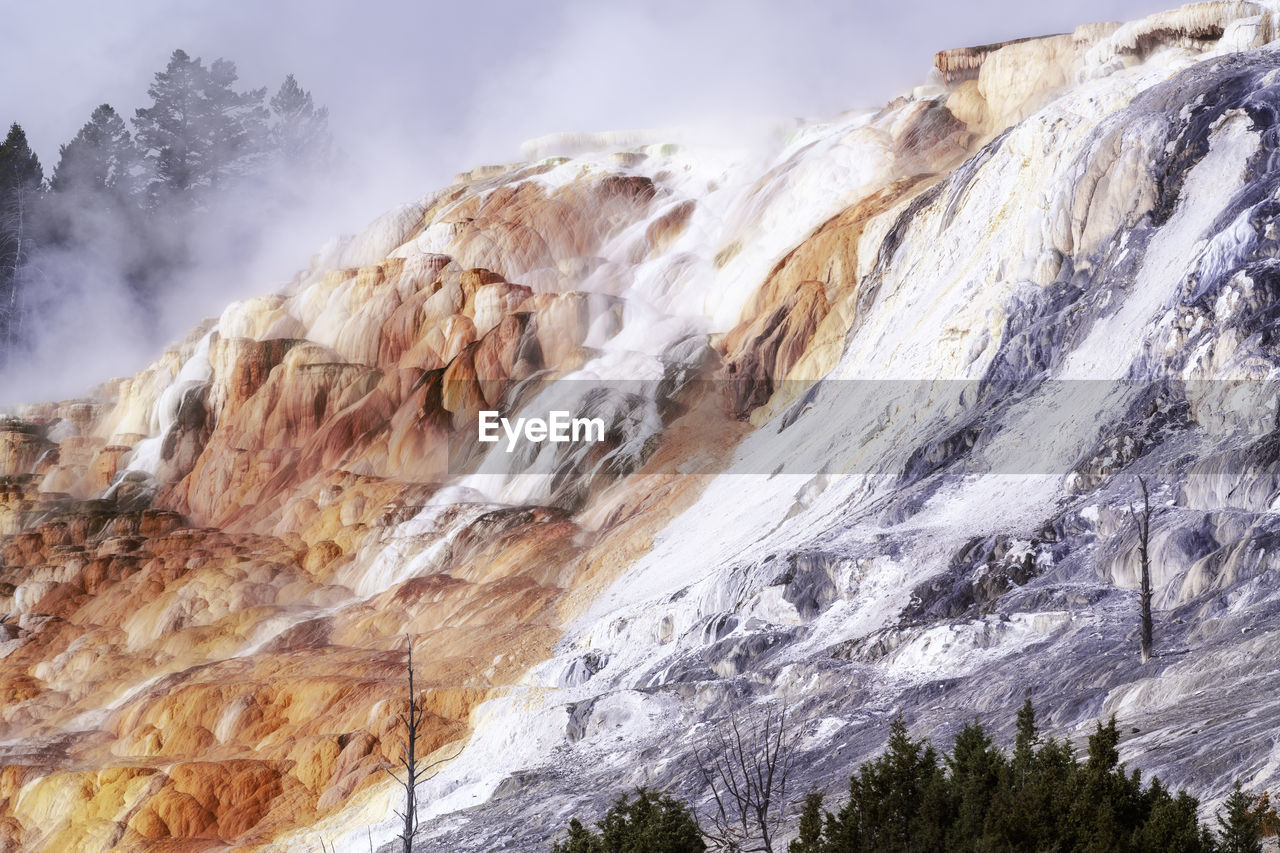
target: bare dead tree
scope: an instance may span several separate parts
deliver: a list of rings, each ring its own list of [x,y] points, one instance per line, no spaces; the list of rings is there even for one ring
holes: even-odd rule
[[[411,853],[414,840],[420,830],[417,797],[417,786],[428,771],[456,757],[458,752],[426,765],[422,764],[417,751],[418,741],[423,732],[423,726],[426,715],[425,697],[418,694],[415,685],[412,652],[413,638],[408,636],[408,656],[407,661],[409,712],[397,714],[405,729],[405,734],[401,744],[401,755],[398,761],[405,774],[403,780],[389,768],[383,768],[405,790],[405,809],[394,813],[404,822],[402,832],[397,837],[401,840],[403,853]]]
[[[717,849],[739,853],[773,853],[787,816],[787,785],[795,760],[795,737],[788,729],[786,712],[784,708],[770,711],[757,725],[744,725],[734,716],[730,717],[728,727],[717,729],[704,748],[694,749],[704,782],[711,791],[711,813],[703,834]]]
[[[26,235],[33,190],[25,182],[18,180],[12,190],[12,194],[3,210],[0,210],[0,248],[12,255],[9,264],[0,274],[0,281],[7,281],[8,293],[8,304],[3,310],[5,321],[5,333],[4,350],[11,354],[21,330],[23,316],[22,293],[22,275],[31,241]]]
[[[1137,528],[1140,565],[1140,639],[1142,662],[1147,663],[1152,656],[1153,640],[1153,627],[1151,611],[1151,602],[1152,594],[1149,553],[1150,523],[1152,512],[1148,487],[1143,478],[1138,477],[1143,499],[1143,507],[1140,515],[1131,505],[1130,514]]]

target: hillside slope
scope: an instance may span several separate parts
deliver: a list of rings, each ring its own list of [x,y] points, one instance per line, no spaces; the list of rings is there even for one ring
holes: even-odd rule
[[[873,112],[790,128],[767,151],[683,145],[659,135],[578,135],[539,140],[528,163],[476,170],[323,252],[281,292],[235,304],[146,369],[83,400],[26,406],[0,425],[0,688],[0,834],[11,849],[318,849],[321,837],[352,850],[391,839],[396,792],[380,769],[397,754],[406,633],[415,637],[435,757],[452,757],[421,790],[436,841],[456,850],[540,850],[566,821],[645,781],[699,799],[691,751],[718,721],[785,703],[802,735],[806,786],[838,787],[901,713],[916,731],[944,738],[976,714],[1000,729],[1030,695],[1050,732],[1072,736],[1115,713],[1142,768],[1212,800],[1235,783],[1274,788],[1280,768],[1272,721],[1278,712],[1280,468],[1276,319],[1280,315],[1277,13],[1269,5],[1204,2],[1126,25],[1083,25],[1075,33],[938,54],[940,80]],[[480,411],[514,416],[564,410],[605,422],[605,440],[507,447],[476,440]],[[1137,536],[1129,515],[1140,475],[1152,484],[1157,656],[1144,665],[1137,654]]]

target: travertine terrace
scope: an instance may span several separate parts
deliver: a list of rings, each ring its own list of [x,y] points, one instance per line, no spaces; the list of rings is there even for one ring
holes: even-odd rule
[[[938,53],[936,80],[873,111],[781,129],[766,150],[683,145],[678,134],[574,135],[539,140],[526,163],[478,169],[329,246],[281,290],[231,305],[144,369],[77,400],[22,405],[0,424],[0,848],[15,850],[90,850],[360,849],[392,839],[396,788],[381,771],[397,753],[406,635],[414,636],[430,713],[429,748],[449,760],[421,790],[441,850],[541,850],[570,813],[588,813],[626,785],[649,781],[699,798],[688,749],[723,714],[787,701],[810,749],[846,760],[812,763],[808,783],[837,784],[901,712],[923,733],[943,734],[978,713],[1004,726],[1028,689],[1054,730],[1071,736],[1102,714],[1118,713],[1150,769],[1213,800],[1237,779],[1264,787],[1280,779],[1280,756],[1266,720],[1280,703],[1270,663],[1280,644],[1274,509],[1280,470],[1269,381],[1280,367],[1275,324],[1280,73],[1276,13],[1268,3],[1199,3],[1137,22],[1085,25],[1071,33]],[[609,419],[605,443],[512,455],[474,442],[477,411],[518,408],[567,386],[568,405]],[[1153,541],[1163,656],[1141,665],[1132,651],[1135,562],[1126,514],[1134,474],[1161,477]],[[849,386],[898,380],[893,404],[850,403]],[[997,461],[1031,443],[1041,455],[1035,469],[1001,468]]]

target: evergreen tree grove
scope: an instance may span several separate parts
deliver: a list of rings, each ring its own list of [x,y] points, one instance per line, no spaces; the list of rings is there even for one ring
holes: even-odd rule
[[[800,834],[788,853],[922,853],[940,851],[1008,853],[1031,850],[1088,853],[1218,853],[1210,832],[1197,821],[1197,800],[1184,792],[1173,795],[1154,778],[1145,788],[1138,772],[1127,773],[1118,759],[1119,732],[1114,720],[1099,725],[1089,740],[1088,755],[1082,763],[1067,743],[1039,738],[1030,702],[1018,714],[1018,732],[1012,756],[1000,749],[976,721],[959,731],[950,754],[941,759],[927,741],[911,739],[901,719],[893,724],[884,755],[863,765],[850,780],[849,799],[837,812],[826,812],[818,831],[821,796],[815,793],[806,799],[800,822]],[[1231,814],[1248,813],[1249,801]]]
[[[902,719],[894,720],[883,755],[860,766],[850,779],[848,799],[834,812],[824,810],[824,794],[809,790],[792,822],[787,853],[1015,853],[1038,850],[1059,853],[1261,853],[1263,837],[1274,835],[1280,821],[1267,795],[1253,795],[1237,788],[1218,812],[1216,833],[1198,820],[1198,800],[1184,791],[1172,792],[1154,777],[1145,786],[1138,771],[1127,772],[1119,757],[1119,729],[1114,719],[1098,723],[1081,758],[1067,742],[1039,736],[1034,709],[1029,700],[1018,713],[1016,740],[1011,754],[1002,750],[975,720],[956,735],[950,754],[941,755],[924,739],[912,739]],[[682,853],[707,849],[687,804],[640,788],[635,799],[620,798],[593,830],[574,819],[551,853]],[[744,852],[764,849],[750,844],[715,848]]]
[[[108,104],[98,105],[72,138],[63,145],[48,183],[20,125],[14,123],[0,148],[0,364],[22,343],[24,320],[38,311],[69,307],[61,295],[90,280],[106,299],[127,300],[126,311],[146,315],[157,310],[194,269],[214,269],[232,274],[253,255],[266,224],[295,210],[334,162],[327,112],[290,74],[267,106],[265,89],[238,89],[236,64],[221,58],[209,64],[176,49],[148,87],[149,105],[137,110],[130,125]],[[39,280],[51,285],[35,295],[27,282]]]

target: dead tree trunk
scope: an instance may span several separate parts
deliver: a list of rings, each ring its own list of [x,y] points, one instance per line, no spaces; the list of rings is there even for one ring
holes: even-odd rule
[[[6,310],[4,351],[10,356],[13,352],[16,340],[21,329],[22,311],[20,288],[20,280],[26,247],[25,231],[26,207],[26,188],[20,180],[15,188],[10,210],[5,211],[5,226],[13,228],[13,259],[5,274],[8,280],[9,294],[9,304]]]
[[[418,694],[415,683],[412,653],[413,638],[409,636],[407,665],[409,710],[397,716],[405,728],[404,739],[401,743],[401,755],[398,761],[405,774],[403,780],[387,767],[386,771],[405,791],[405,810],[396,812],[403,822],[402,832],[397,837],[402,841],[402,853],[411,853],[414,841],[420,830],[419,809],[417,799],[417,785],[427,777],[428,772],[458,756],[461,750],[425,765],[421,763],[418,753],[418,741],[424,730],[424,723],[427,715],[425,697]]]
[[[1130,506],[1130,513],[1137,527],[1140,564],[1140,640],[1142,663],[1148,662],[1152,656],[1153,640],[1153,628],[1151,610],[1152,589],[1151,584],[1149,551],[1150,523],[1152,511],[1148,486],[1140,476],[1138,480],[1142,492],[1143,504],[1141,515]]]
[[[416,790],[420,773],[417,756],[417,744],[425,711],[422,698],[418,696],[415,689],[412,653],[412,638],[408,639],[408,662],[407,663],[409,711],[398,715],[406,730],[405,738],[401,743],[401,755],[399,761],[405,772],[405,779],[401,779],[388,768],[387,772],[405,789],[405,811],[395,813],[403,820],[403,830],[399,836],[403,853],[411,853],[413,842],[419,830],[419,825]]]

